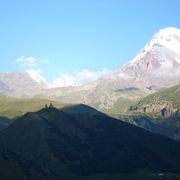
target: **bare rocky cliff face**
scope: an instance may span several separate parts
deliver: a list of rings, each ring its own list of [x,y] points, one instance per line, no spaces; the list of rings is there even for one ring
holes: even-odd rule
[[[180,113],[179,109],[178,108],[174,108],[173,105],[167,102],[164,103],[160,102],[156,102],[158,103],[143,105],[144,106],[138,105],[133,105],[129,106],[127,110],[128,112],[145,113],[149,113],[162,116],[164,118],[168,118],[175,114],[176,114]]]

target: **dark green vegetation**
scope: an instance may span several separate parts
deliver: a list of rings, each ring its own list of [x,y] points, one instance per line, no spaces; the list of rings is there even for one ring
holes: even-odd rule
[[[72,179],[117,179],[128,176],[133,178],[138,177],[142,180],[142,170],[144,178],[159,179],[158,173],[162,172],[166,174],[170,177],[169,173],[180,173],[180,143],[159,135],[154,134],[124,122],[117,120],[84,105],[78,105],[60,110],[53,108],[45,108],[37,112],[28,113],[18,119],[8,127],[0,132],[0,165],[3,170],[0,174],[0,179],[6,180],[17,179],[27,179],[34,180],[41,179],[45,180]]]
[[[1,130],[7,127],[7,126],[13,121],[5,117],[0,117],[0,130]]]
[[[36,179],[44,179],[46,173],[41,169],[33,162],[28,160],[29,159],[24,158],[16,153],[5,148],[4,149],[1,145],[0,150],[0,179],[5,180],[28,180],[33,178],[31,177],[36,177]]]
[[[122,120],[126,122],[134,125],[141,128],[145,129],[154,133],[163,135],[176,140],[179,141],[180,141],[180,114],[175,114],[168,118],[164,119],[161,117],[155,117],[144,114],[138,113],[136,114],[132,114],[125,115],[117,114],[112,116],[116,118]]]

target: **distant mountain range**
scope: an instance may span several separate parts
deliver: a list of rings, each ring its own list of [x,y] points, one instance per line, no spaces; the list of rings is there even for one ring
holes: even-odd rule
[[[80,86],[58,87],[54,88],[36,70],[29,70],[22,72],[10,72],[0,73],[0,179],[7,180],[57,180],[61,179],[65,180],[114,179],[125,179],[129,180],[136,179],[149,179],[158,180],[160,179],[175,180],[180,178],[180,134],[180,30],[175,28],[165,28],[154,34],[150,41],[137,54],[131,61],[119,68],[103,76],[97,80]]]
[[[50,99],[62,102],[63,103],[85,103],[105,112],[111,112],[119,106],[119,111],[124,111],[126,107],[122,104],[128,104],[139,99],[155,92],[160,89],[169,87],[180,83],[180,30],[178,29],[169,27],[161,30],[153,35],[151,39],[130,62],[95,81],[84,85],[67,87],[52,88],[46,80],[37,72],[33,70],[24,72],[18,72],[0,73],[0,92],[8,95],[28,97],[37,96],[35,97]]]
[[[158,180],[162,174],[164,178],[176,179],[180,170],[180,144],[175,141],[159,135],[153,134],[147,131],[118,120],[112,118],[94,109],[84,105],[78,105],[64,108],[61,111],[53,107],[41,109],[40,111],[28,113],[18,119],[8,127],[0,132],[0,179],[7,180],[25,179],[33,180],[40,179],[44,180],[73,179],[101,179],[137,179],[146,177],[151,179]]]
[[[180,139],[179,126],[179,112],[180,106],[179,101],[179,89],[180,79],[180,30],[175,28],[165,28],[156,33],[140,52],[127,64],[95,81],[80,86],[62,87],[52,88],[46,80],[37,72],[33,70],[29,70],[24,72],[18,72],[0,73],[0,91],[6,95],[0,94],[0,101],[1,105],[0,112],[0,117],[15,118],[24,114],[30,111],[36,111],[40,109],[51,102],[58,108],[60,108],[69,104],[86,104],[97,109],[128,122],[156,133],[162,134],[178,140]],[[7,123],[2,120],[1,127],[6,127]],[[168,89],[166,89],[172,85],[176,85]],[[164,121],[168,119],[170,121]]]
[[[35,91],[39,91],[45,88],[48,88],[48,83],[39,73],[34,70],[28,70],[24,72],[12,72],[0,73],[0,92],[9,95],[20,96],[29,95],[33,92]]]

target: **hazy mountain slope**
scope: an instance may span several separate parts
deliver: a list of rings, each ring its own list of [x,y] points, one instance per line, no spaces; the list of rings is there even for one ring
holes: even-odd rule
[[[34,94],[34,91],[40,91],[40,90],[48,87],[48,84],[46,80],[37,72],[33,70],[27,70],[29,71],[19,72],[12,72],[0,73],[0,85],[4,85],[0,88],[0,92],[3,93],[11,95],[21,96],[26,95]]]
[[[1,147],[5,147],[23,157],[34,163],[46,173],[52,180],[61,178],[68,179],[70,178],[77,179],[82,176],[88,176],[92,174],[96,175],[105,173],[105,179],[110,175],[116,175],[120,173],[130,173],[139,169],[149,168],[154,172],[180,172],[180,144],[177,142],[161,136],[153,134],[147,131],[109,117],[101,113],[91,114],[92,110],[91,108],[87,113],[87,107],[84,107],[75,106],[69,110],[69,114],[63,112],[54,108],[46,108],[34,113],[28,113],[14,122],[14,123],[0,133],[0,143]],[[37,176],[32,174],[32,178]],[[93,112],[98,112],[94,110]]]
[[[37,95],[40,97],[47,97],[56,101],[62,102],[65,103],[81,103],[89,105],[100,110],[104,112],[108,112],[116,108],[116,104],[120,104],[122,99],[127,104],[132,104],[130,103],[135,102],[141,97],[145,97],[155,91],[153,90],[149,90],[149,89],[145,87],[145,88],[134,85],[134,87],[132,83],[127,87],[124,82],[118,81],[112,81],[110,80],[106,81],[100,79],[98,81],[90,83],[89,84],[77,87],[72,87],[64,88],[58,88],[50,90],[46,90],[41,94]],[[117,108],[124,112],[125,107],[123,104],[119,108]]]
[[[11,89],[4,83],[0,80],[0,92],[5,94],[9,94],[12,93],[12,89]]]

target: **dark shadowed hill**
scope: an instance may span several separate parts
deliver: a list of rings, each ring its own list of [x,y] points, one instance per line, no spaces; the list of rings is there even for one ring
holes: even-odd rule
[[[0,150],[0,179],[5,180],[28,180],[34,178],[41,180],[44,180],[47,175],[47,173],[45,172],[33,162],[28,160],[29,159],[24,158],[16,153],[5,148],[4,149],[1,145]]]
[[[62,111],[68,114],[85,114],[98,115],[103,115],[101,116],[105,115],[104,116],[106,115],[101,112],[87,105],[83,104],[81,104],[75,105],[77,104],[73,105],[67,106],[61,108]]]
[[[11,119],[5,117],[1,117],[0,115],[0,130],[1,130],[7,127],[12,121]]]
[[[50,179],[54,180],[59,179],[78,179],[81,177],[86,177],[93,175],[106,174],[104,178],[124,173],[132,173],[142,169],[148,169],[154,172],[175,172],[180,173],[180,143],[169,139],[162,136],[153,134],[149,132],[121,121],[112,118],[96,111],[83,105],[76,105],[78,106],[70,107],[69,113],[66,108],[66,113],[55,108],[45,108],[37,112],[26,114],[17,120],[7,128],[0,132],[0,147],[3,147],[7,149],[28,162],[34,163],[35,170],[31,174],[28,179],[38,179],[38,176],[44,177],[44,179]],[[24,165],[19,167],[21,171],[17,171],[17,175],[22,174],[28,176],[28,172],[23,169]],[[8,170],[10,175],[13,168]],[[0,160],[0,167],[3,166]],[[37,177],[37,172],[39,173]]]

